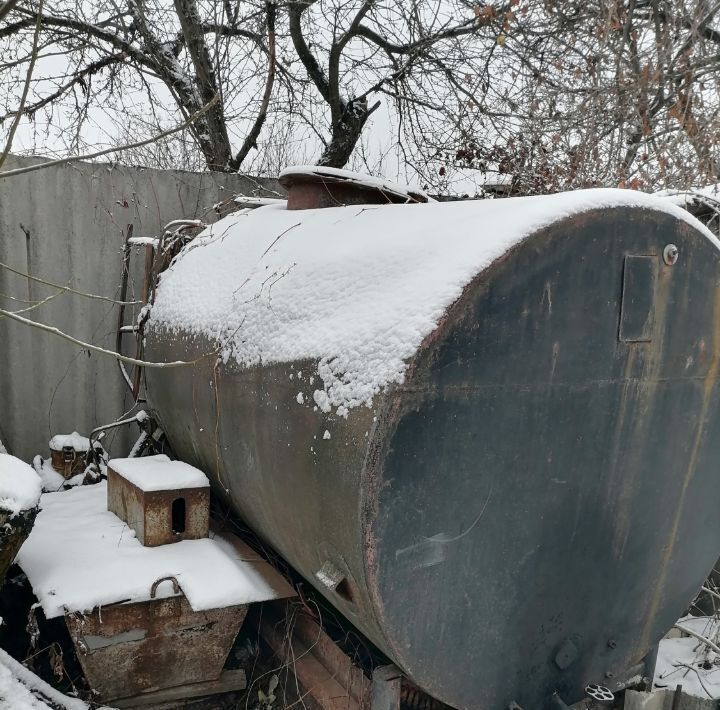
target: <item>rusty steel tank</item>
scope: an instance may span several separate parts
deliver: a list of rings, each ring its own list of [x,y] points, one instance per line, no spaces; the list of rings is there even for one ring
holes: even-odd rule
[[[718,386],[720,359],[720,253],[717,240],[694,219],[660,198],[620,190],[594,190],[554,196],[438,204],[419,193],[329,169],[295,169],[283,174],[289,203],[241,211],[222,220],[193,242],[161,278],[146,334],[146,357],[159,361],[196,361],[193,366],[146,370],[147,396],[178,457],[203,469],[238,514],[427,694],[457,709],[565,707],[582,699],[591,682],[615,690],[652,675],[657,642],[691,603],[720,549],[720,422]],[[361,379],[384,368],[378,352],[393,361],[382,378]],[[332,281],[346,267],[348,280]]]

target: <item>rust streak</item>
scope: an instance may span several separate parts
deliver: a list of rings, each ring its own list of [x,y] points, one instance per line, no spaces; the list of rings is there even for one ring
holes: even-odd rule
[[[684,506],[685,498],[689,485],[694,475],[706,426],[707,416],[720,366],[720,286],[716,286],[714,299],[713,324],[713,350],[712,357],[704,383],[702,404],[688,465],[683,479],[673,522],[668,540],[664,548],[661,560],[658,578],[653,590],[653,595],[648,609],[642,634],[640,638],[639,648],[648,648],[651,626],[661,602],[668,575],[668,567],[673,555],[677,541],[677,535]]]

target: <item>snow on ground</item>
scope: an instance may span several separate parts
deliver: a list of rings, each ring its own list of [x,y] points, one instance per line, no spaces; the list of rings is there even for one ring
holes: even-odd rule
[[[654,682],[654,686],[674,689],[681,684],[684,693],[704,698],[720,699],[720,656],[703,643],[692,637],[664,638],[660,643]],[[720,635],[720,620],[709,617],[688,617],[679,620],[679,624],[717,643]]]
[[[86,481],[87,468],[68,479],[66,479],[52,467],[52,457],[43,459],[42,455],[36,455],[33,460],[33,467],[41,480],[43,492],[54,492],[81,485]],[[54,435],[48,444],[49,448],[56,451],[61,450],[65,446],[71,446],[79,455],[84,457],[90,448],[90,442],[88,438],[81,435],[76,431],[69,435]],[[99,467],[99,473],[106,474],[106,466],[107,454],[97,439],[94,443],[94,450],[100,462]],[[137,414],[137,421],[142,421],[140,415],[146,418],[147,414],[143,411]],[[94,467],[97,474],[98,468]]]
[[[16,560],[27,576],[48,619],[60,616],[66,611],[91,611],[94,607],[125,601],[145,601],[149,599],[151,585],[160,578],[174,575],[193,609],[197,611],[277,598],[277,594],[249,562],[244,560],[232,545],[221,537],[182,541],[157,547],[145,547],[136,539],[134,531],[107,509],[107,483],[103,482],[61,492],[44,494],[41,499],[41,511]],[[164,582],[158,589],[158,597],[170,596],[173,585]]]
[[[181,461],[172,461],[165,454],[145,457],[111,459],[107,465],[118,474],[143,491],[152,491],[188,488],[209,487],[209,480],[202,471]]]
[[[67,488],[82,485],[85,479],[85,473],[81,472],[68,479],[66,479],[53,468],[51,458],[44,459],[38,454],[33,461],[33,467],[40,478],[43,492],[55,492]]]
[[[220,344],[225,361],[232,357],[243,366],[315,359],[322,386],[301,404],[346,415],[349,408],[371,403],[373,396],[389,385],[403,381],[407,361],[465,287],[479,273],[525,237],[543,226],[592,209],[632,206],[669,213],[701,230],[716,246],[718,242],[704,226],[680,207],[654,196],[628,190],[596,189],[538,197],[409,205],[372,205],[293,211],[274,205],[234,213],[211,226],[187,246],[161,278],[148,327],[204,335]]]
[[[60,693],[23,666],[4,651],[0,649],[0,710],[54,710],[88,710],[89,706],[84,702],[74,698],[70,698]]]
[[[40,478],[30,466],[19,459],[8,454],[0,454],[0,509],[16,515],[22,511],[31,509],[37,506],[41,492],[41,485]]]

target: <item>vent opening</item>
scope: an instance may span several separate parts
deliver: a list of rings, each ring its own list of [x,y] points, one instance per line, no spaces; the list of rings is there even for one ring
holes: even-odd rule
[[[171,511],[171,521],[173,534],[181,534],[185,532],[186,528],[186,503],[184,498],[178,498],[173,501]]]

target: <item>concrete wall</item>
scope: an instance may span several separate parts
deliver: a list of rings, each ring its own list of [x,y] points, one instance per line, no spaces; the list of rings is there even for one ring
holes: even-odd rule
[[[168,221],[182,217],[214,221],[212,205],[235,193],[278,196],[271,191],[280,189],[275,181],[261,181],[238,175],[204,174],[119,167],[102,164],[81,163],[55,167],[0,180],[0,261],[21,271],[87,292],[117,298],[121,279],[121,253],[127,226],[132,223],[135,236],[158,236]],[[93,427],[118,419],[132,404],[114,360],[88,352],[55,336],[0,317],[0,439],[11,453],[28,460],[38,453],[48,456],[47,442],[54,433],[69,433],[75,429],[86,436]],[[22,315],[57,327],[84,341],[114,350],[117,319],[117,305],[65,293]],[[14,274],[0,266],[0,308],[17,311],[58,291]],[[114,456],[122,456],[137,435],[137,428],[107,437]],[[136,256],[128,295],[141,296],[140,256]],[[2,169],[10,169],[41,160],[10,157]]]

